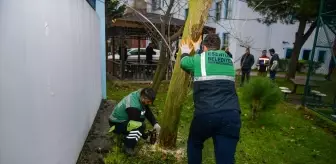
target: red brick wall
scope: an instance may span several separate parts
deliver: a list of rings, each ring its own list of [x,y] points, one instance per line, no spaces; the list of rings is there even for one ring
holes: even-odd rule
[[[130,48],[138,48],[138,40],[134,39],[129,40],[131,41]],[[141,40],[140,43],[140,48],[146,48],[147,44],[146,46],[146,40]]]

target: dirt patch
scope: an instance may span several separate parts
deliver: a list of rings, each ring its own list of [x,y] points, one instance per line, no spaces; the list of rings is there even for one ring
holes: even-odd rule
[[[112,141],[108,135],[107,134],[107,133],[109,129],[108,118],[112,111],[115,104],[115,102],[113,101],[104,101],[98,111],[93,124],[78,159],[77,164],[104,164],[103,158],[106,153],[108,153],[112,145]]]

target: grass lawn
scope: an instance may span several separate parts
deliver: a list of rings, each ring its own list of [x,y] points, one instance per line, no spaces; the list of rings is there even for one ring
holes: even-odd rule
[[[335,133],[330,132],[336,127],[331,123],[327,125],[326,121],[322,121],[318,116],[302,110],[296,110],[294,105],[283,103],[274,110],[262,114],[258,120],[254,122],[249,119],[250,112],[247,104],[241,104],[242,112],[242,121],[241,138],[237,148],[236,159],[236,163],[257,164],[263,163],[278,164],[297,164],[301,163],[310,164],[327,164],[336,163],[336,144]],[[154,152],[149,151],[153,148],[142,144],[138,147],[142,147],[137,157],[127,158],[118,153],[112,152],[105,158],[106,163],[137,163],[141,164],[148,163],[186,163],[185,155],[181,158],[177,159],[172,155],[158,151]],[[183,108],[179,129],[178,142],[178,149],[185,151],[188,132],[193,113],[193,109],[192,96],[190,95]],[[108,83],[108,98],[119,101],[130,92],[149,85],[140,84],[116,84]],[[155,107],[153,108],[154,114],[158,116],[159,122],[164,105],[165,98],[168,85],[163,83],[155,101]],[[213,149],[212,140],[208,139],[203,150],[203,164],[209,164],[215,163]],[[286,81],[278,80],[279,85],[284,86],[289,85]]]

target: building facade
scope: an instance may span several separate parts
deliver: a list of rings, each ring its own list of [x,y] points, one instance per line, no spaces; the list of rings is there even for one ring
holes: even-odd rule
[[[261,55],[262,50],[266,50],[273,48],[279,54],[280,58],[285,59],[285,58],[290,59],[296,32],[298,27],[298,23],[290,25],[279,23],[269,25],[263,24],[257,20],[262,18],[262,16],[251,8],[249,8],[245,0],[214,0],[210,10],[207,25],[208,26],[216,28],[216,33],[221,37],[221,48],[229,47],[230,52],[232,53],[236,68],[240,69],[240,60],[245,51],[246,47],[251,47],[251,53],[257,58]],[[322,63],[322,67],[316,73],[326,73],[331,56],[331,50],[324,48],[317,48],[315,54],[314,60]],[[164,14],[168,6],[169,0],[144,0],[147,4],[146,11],[159,14]],[[180,19],[186,19],[188,12],[188,1],[186,0],[175,1],[175,3],[172,12],[173,17]],[[309,60],[310,58],[315,32],[313,32],[302,48],[299,56],[299,60]],[[129,3],[133,3],[134,0],[129,0]],[[308,29],[309,25],[305,28]]]

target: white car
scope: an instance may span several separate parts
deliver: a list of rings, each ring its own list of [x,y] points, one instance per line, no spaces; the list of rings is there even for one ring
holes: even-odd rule
[[[130,48],[132,49],[128,49],[127,56],[128,54],[127,61],[130,62],[138,62],[138,48]],[[143,63],[145,62],[146,58],[146,48],[140,48],[140,62]],[[154,62],[158,62],[160,54],[160,50],[156,49],[154,49],[155,54],[152,57]],[[112,60],[113,58],[112,54],[109,51],[108,56],[108,60]],[[116,60],[120,60],[120,55],[116,53],[114,59]],[[171,57],[171,61],[175,61],[175,58],[173,54]]]
[[[127,60],[129,62],[137,62],[138,60],[138,48],[132,48],[128,50],[127,55],[128,55]],[[146,48],[140,48],[140,61],[145,61],[146,59]],[[156,49],[154,49],[155,54],[151,57],[153,57],[153,61],[158,61],[159,59],[160,54],[160,50]],[[120,56],[119,54],[115,54],[115,55],[114,59],[116,60],[120,60]],[[113,58],[113,57],[110,52],[108,56],[108,60],[112,60]]]

